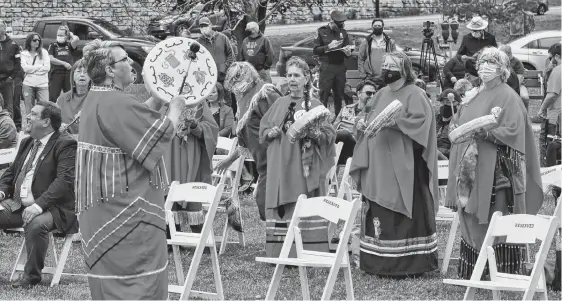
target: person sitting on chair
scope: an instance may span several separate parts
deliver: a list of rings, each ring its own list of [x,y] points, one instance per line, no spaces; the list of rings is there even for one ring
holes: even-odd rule
[[[65,234],[71,234],[76,233],[78,228],[75,210],[74,182],[75,176],[75,160],[77,148],[77,142],[68,135],[59,133],[61,122],[61,110],[56,104],[46,101],[39,101],[32,109],[27,117],[27,125],[25,131],[30,135],[22,141],[15,160],[0,178],[0,229],[6,229],[22,227],[25,229],[25,241],[27,254],[27,260],[22,277],[11,286],[16,287],[27,287],[37,285],[41,280],[41,274],[49,244],[47,233],[56,229]]]

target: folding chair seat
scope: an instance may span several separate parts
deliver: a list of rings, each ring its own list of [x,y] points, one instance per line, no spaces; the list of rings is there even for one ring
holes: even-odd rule
[[[339,269],[343,268],[347,300],[353,300],[354,296],[349,256],[346,243],[339,244],[335,254],[323,252],[304,250],[302,240],[301,231],[298,226],[301,219],[314,216],[319,216],[331,222],[337,224],[339,220],[345,221],[344,229],[340,235],[340,241],[348,241],[356,215],[362,203],[358,200],[348,201],[334,197],[327,196],[307,199],[305,195],[301,195],[297,202],[279,258],[257,257],[255,261],[268,263],[276,265],[272,280],[267,292],[266,300],[273,300],[279,287],[285,265],[295,266],[299,267],[302,293],[304,300],[311,300],[307,274],[307,267],[324,268],[330,268],[328,278],[321,299],[330,300]],[[294,243],[296,251],[296,258],[288,258]]]
[[[557,216],[546,218],[534,215],[517,214],[504,216],[498,211],[493,214],[491,221],[478,257],[470,280],[450,279],[444,279],[443,283],[467,287],[463,300],[473,300],[477,288],[492,290],[494,300],[499,300],[501,291],[515,291],[524,292],[523,300],[532,300],[535,292],[540,293],[543,300],[548,300],[544,271],[544,265],[551,245],[558,226],[559,220]],[[536,240],[540,240],[541,244],[530,276],[501,273],[497,271],[496,256],[493,246],[496,237],[505,237],[506,244],[535,244]],[[487,263],[491,281],[482,281]]]
[[[59,284],[62,275],[84,276],[86,275],[78,274],[63,273],[66,262],[68,258],[68,255],[72,246],[73,240],[76,234],[68,234],[64,236],[64,243],[59,257],[57,253],[54,237],[53,234],[57,231],[51,231],[48,235],[51,245],[53,258],[55,266],[53,267],[44,267],[41,274],[52,274],[53,276],[50,286],[53,287]],[[25,238],[20,247],[16,261],[12,269],[10,277],[10,281],[14,281],[16,273],[24,271],[27,255],[25,244]],[[14,228],[12,229],[8,229],[4,232],[13,233],[24,233],[24,228]]]
[[[167,244],[172,246],[177,278],[179,285],[168,285],[169,292],[181,294],[180,299],[187,300],[191,297],[199,297],[223,300],[224,297],[215,237],[213,231],[213,223],[224,188],[224,184],[220,184],[216,187],[205,183],[190,183],[180,184],[175,180],[171,185],[165,205],[166,218],[170,228],[170,239],[167,240]],[[205,217],[205,221],[201,233],[191,233],[179,232],[175,227],[174,215],[172,211],[172,207],[175,202],[185,202],[190,202],[201,203],[208,206],[208,211]],[[205,247],[209,247],[216,289],[216,293],[205,292],[192,290],[193,283],[194,283],[203,253]],[[195,247],[195,251],[186,277],[184,282],[184,276],[179,246]]]
[[[218,163],[226,158],[234,152],[238,145],[237,138],[230,139],[223,137],[218,137],[217,145],[215,150],[221,150],[227,153],[227,155],[214,155],[212,160],[213,169]],[[213,172],[212,176],[213,180],[213,185],[216,185],[221,179],[223,175]],[[230,177],[230,173],[228,176]],[[233,187],[232,183],[231,184]]]

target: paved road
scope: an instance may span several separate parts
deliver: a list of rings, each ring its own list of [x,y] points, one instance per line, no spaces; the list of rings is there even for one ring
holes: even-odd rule
[[[283,25],[267,25],[265,32],[266,35],[281,35],[308,32],[313,32],[320,26],[326,24],[326,22],[316,22],[314,23]],[[428,21],[439,22],[441,15],[439,14],[433,14],[431,15],[417,16],[390,18],[385,19],[385,26],[399,26],[418,25],[421,27],[423,22]],[[362,20],[350,20],[346,22],[346,27],[350,29],[359,28],[366,28],[370,27],[371,21],[370,19],[366,19]],[[558,7],[551,7],[546,14],[549,15],[562,15],[562,9],[559,5]]]

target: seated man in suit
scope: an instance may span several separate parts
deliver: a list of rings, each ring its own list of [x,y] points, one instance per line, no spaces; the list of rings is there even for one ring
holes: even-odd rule
[[[76,233],[78,227],[75,212],[74,180],[75,176],[75,159],[77,147],[77,142],[67,135],[59,132],[61,124],[61,110],[56,104],[46,101],[38,101],[27,117],[27,124],[25,131],[30,135],[22,141],[15,160],[0,178],[0,229],[23,227],[25,231],[26,250],[28,254],[23,276],[11,286],[16,287],[34,286],[40,282],[46,254],[49,245],[48,232],[56,229],[63,233]]]

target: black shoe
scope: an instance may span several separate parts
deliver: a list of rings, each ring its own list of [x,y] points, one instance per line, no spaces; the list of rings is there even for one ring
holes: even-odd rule
[[[12,285],[13,288],[28,288],[32,286],[34,286],[40,283],[41,281],[41,279],[33,279],[29,277],[25,276],[21,276],[16,282],[15,281]]]

